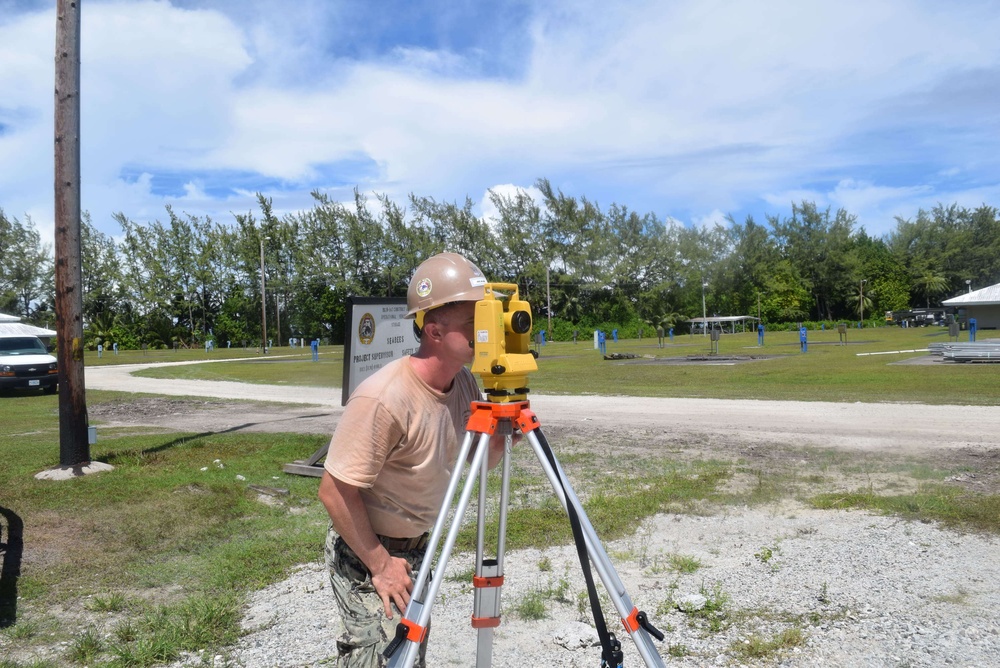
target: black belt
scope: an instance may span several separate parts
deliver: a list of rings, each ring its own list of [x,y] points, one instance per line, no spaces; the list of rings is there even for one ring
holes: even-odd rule
[[[429,539],[429,533],[427,532],[419,536],[411,538],[397,538],[379,535],[377,537],[382,545],[388,550],[398,551],[402,552],[415,550],[424,548],[427,544]]]

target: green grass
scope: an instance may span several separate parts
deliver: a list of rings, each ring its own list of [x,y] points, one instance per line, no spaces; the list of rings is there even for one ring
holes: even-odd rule
[[[549,617],[549,603],[558,604],[567,604],[572,602],[569,580],[563,577],[556,580],[551,578],[546,586],[534,588],[514,601],[511,607],[513,614],[520,619],[529,620],[539,620]]]
[[[883,328],[851,331],[850,345],[839,346],[836,332],[810,332],[809,352],[800,354],[797,335],[786,331],[767,334],[765,347],[757,349],[755,334],[724,335],[720,347],[720,356],[782,356],[727,366],[656,364],[647,360],[603,361],[597,353],[584,344],[547,344],[539,361],[539,370],[531,379],[532,390],[541,393],[571,394],[580,393],[702,398],[791,400],[849,402],[888,401],[995,405],[1000,402],[1000,383],[995,382],[1000,369],[997,365],[944,365],[924,366],[891,364],[912,357],[926,356],[927,352],[858,357],[858,353],[924,348],[931,342],[948,341],[946,333],[935,329]],[[674,346],[659,350],[653,342],[629,340],[609,345],[609,352],[631,352],[663,359],[707,354],[708,346],[697,337],[676,337]]]
[[[546,618],[548,615],[546,604],[547,593],[543,591],[531,591],[516,601],[513,606],[513,614],[519,618],[525,620],[540,620]]]
[[[994,405],[1000,403],[999,366],[982,364],[898,365],[892,363],[928,354],[922,352],[867,356],[857,354],[922,349],[932,342],[948,342],[947,330],[939,328],[880,328],[849,331],[847,345],[840,345],[836,331],[810,331],[808,352],[801,353],[796,332],[768,332],[763,347],[758,348],[756,333],[724,334],[719,345],[719,356],[771,356],[767,359],[728,365],[679,365],[666,360],[696,355],[705,356],[711,351],[707,338],[682,334],[661,350],[654,339],[609,341],[608,353],[634,353],[644,357],[636,360],[604,361],[589,342],[551,342],[542,348],[537,371],[529,377],[532,392],[555,394],[617,394],[635,396],[791,400],[849,402],[913,402],[937,404]],[[265,358],[209,364],[149,369],[140,374],[154,377],[282,383],[339,387],[342,381],[342,347],[329,346],[318,364],[285,348]],[[167,351],[161,357],[188,355],[192,359],[204,359],[206,354],[195,351]]]
[[[754,634],[741,641],[734,642],[731,647],[733,655],[744,660],[759,660],[773,657],[787,650],[804,645],[806,640],[804,632],[799,628],[793,627],[782,631],[771,637],[767,637]]]
[[[697,558],[685,555],[675,554],[671,554],[668,559],[668,563],[671,570],[681,574],[692,574],[701,568],[701,561]]]
[[[610,541],[633,534],[643,519],[659,512],[672,511],[694,511],[701,501],[722,499],[716,488],[729,477],[729,470],[717,463],[698,462],[690,468],[667,470],[634,477],[603,477],[591,495],[582,501],[584,509],[597,534],[604,540]],[[562,507],[554,497],[550,495],[539,500],[532,497],[510,501],[506,537],[508,549],[541,548],[549,545],[573,542],[572,531]],[[476,545],[476,527],[474,523],[463,527],[456,541],[457,549],[471,551]],[[484,535],[493,536],[498,532],[496,516],[487,518]],[[582,490],[575,491],[583,498]]]
[[[108,665],[143,666],[175,657],[178,651],[221,647],[236,640],[240,605],[244,594],[280,579],[295,565],[320,559],[328,517],[316,497],[316,480],[280,473],[282,464],[310,455],[326,440],[327,436],[259,433],[120,435],[108,428],[91,451],[93,459],[114,464],[115,471],[58,482],[36,480],[34,474],[59,462],[57,396],[4,397],[2,407],[5,428],[0,435],[3,537],[10,542],[12,525],[22,524],[23,560],[19,579],[5,578],[0,593],[0,619],[17,621],[0,635],[15,648],[45,642],[69,641],[70,652],[80,657],[99,655]],[[131,620],[113,640],[95,641],[94,634],[57,626],[47,632],[46,611],[52,604],[98,616],[117,615]],[[250,484],[288,489],[281,506],[260,503]],[[88,392],[89,405],[118,398],[112,393]]]
[[[702,586],[699,593],[706,598],[705,605],[699,609],[686,612],[689,624],[702,629],[709,633],[718,633],[727,628],[732,622],[730,611],[730,597],[722,590],[720,585],[716,584],[712,589]]]
[[[138,376],[192,380],[234,381],[261,384],[330,387],[340,387],[342,383],[343,366],[340,359],[323,358],[318,362],[293,356],[278,358],[269,355],[268,358],[219,362],[171,367],[157,367],[136,372]]]
[[[96,351],[85,351],[85,365],[90,366],[133,364],[144,364],[168,362],[190,362],[236,360],[258,360],[311,359],[311,351],[307,348],[272,347],[268,349],[268,354],[263,357],[255,347],[234,347],[228,349],[224,348],[207,353],[200,348],[169,350],[120,350],[118,356],[106,350],[99,358]],[[320,346],[320,360],[341,359],[343,346]]]
[[[108,668],[153,666],[178,659],[182,651],[196,651],[200,649],[223,647],[233,643],[238,639],[240,610],[237,597],[230,595],[192,598],[178,605],[146,606],[139,616],[116,625],[110,633],[103,633],[97,627],[89,627],[77,634],[69,644],[64,654],[65,660],[78,665],[100,665]]]
[[[940,484],[924,483],[915,493],[895,495],[883,495],[864,489],[848,493],[820,494],[811,499],[812,506],[822,509],[835,509],[856,508],[923,521],[939,521],[947,526],[996,533],[1000,533],[1000,495],[981,495],[969,493],[961,489]]]

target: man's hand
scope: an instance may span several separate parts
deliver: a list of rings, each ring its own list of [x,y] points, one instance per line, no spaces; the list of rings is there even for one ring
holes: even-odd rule
[[[371,577],[373,586],[384,604],[384,610],[387,618],[393,618],[392,603],[402,612],[405,612],[409,602],[413,587],[411,576],[412,570],[406,559],[391,556],[386,551],[386,559],[379,570],[371,569]]]
[[[410,575],[412,569],[405,559],[391,556],[378,539],[368,519],[367,512],[357,488],[337,479],[325,472],[319,487],[319,497],[327,509],[336,531],[361,560],[371,573],[372,584],[383,603],[386,616],[392,618],[392,603],[404,612],[409,602],[413,584]]]

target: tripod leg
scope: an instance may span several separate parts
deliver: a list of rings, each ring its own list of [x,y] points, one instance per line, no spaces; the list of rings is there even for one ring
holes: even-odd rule
[[[389,645],[387,668],[411,668],[416,657],[421,643],[425,638],[432,606],[443,581],[448,560],[454,545],[470,500],[475,478],[471,473],[486,465],[490,436],[482,432],[459,499],[448,535],[440,554],[437,572],[432,575],[434,563],[433,556],[447,519],[452,500],[463,475],[464,465],[473,437],[473,432],[468,432],[461,448],[460,455],[448,487],[448,491],[428,543],[426,556],[419,572],[410,601],[397,631],[397,638]]]
[[[588,555],[600,577],[639,653],[648,667],[663,667],[664,663],[653,645],[646,628],[635,620],[638,612],[629,597],[621,580],[611,562],[570,483],[544,438],[540,428],[525,433],[556,494],[565,509],[572,505],[578,516],[584,533]]]
[[[501,490],[498,520],[497,550],[495,559],[485,559],[485,517],[488,471],[487,462],[484,460],[480,473],[477,542],[476,569],[473,583],[475,588],[472,626],[477,629],[477,667],[486,668],[492,665],[494,630],[500,624],[501,602],[501,590],[504,579],[504,553],[509,489],[511,436],[508,422],[505,437],[505,452],[503,457]]]

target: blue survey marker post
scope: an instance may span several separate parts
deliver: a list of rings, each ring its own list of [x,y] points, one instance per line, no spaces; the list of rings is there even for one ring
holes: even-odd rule
[[[804,326],[802,326],[799,331],[800,342],[801,352],[807,352],[807,328]]]
[[[977,322],[976,318],[969,318],[968,322],[969,328],[969,342],[976,342]]]
[[[759,323],[757,327],[758,337],[758,346],[763,346],[764,342],[764,333],[765,329],[763,324]]]
[[[606,335],[603,331],[599,330],[596,333],[597,345],[598,349],[601,354],[607,354]]]

